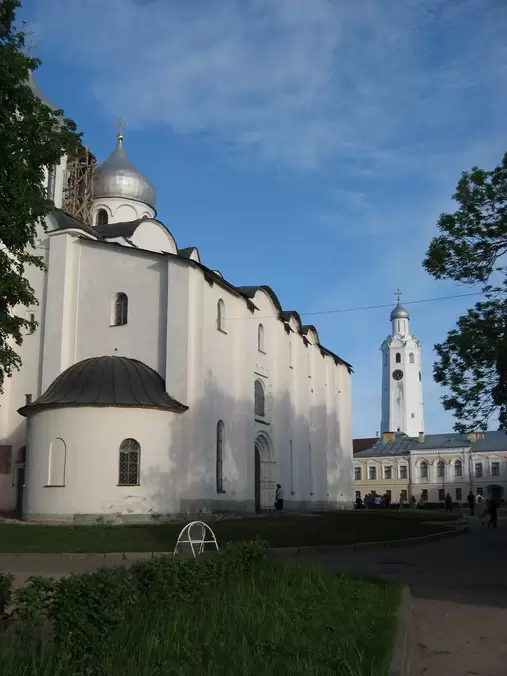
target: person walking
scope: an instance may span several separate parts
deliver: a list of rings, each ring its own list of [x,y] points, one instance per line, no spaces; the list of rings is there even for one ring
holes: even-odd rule
[[[278,482],[275,494],[275,509],[278,510],[283,510],[284,494],[283,489],[281,485]]]
[[[474,494],[470,491],[467,498],[468,503],[470,510],[470,516],[474,516],[475,505],[476,501]]]
[[[483,526],[485,525],[485,517],[488,512],[489,508],[489,501],[484,499],[482,495],[477,496],[477,514]]]
[[[492,527],[497,529],[497,523],[498,505],[495,499],[491,498],[489,502],[489,507],[488,511],[489,513],[489,517],[488,528]]]

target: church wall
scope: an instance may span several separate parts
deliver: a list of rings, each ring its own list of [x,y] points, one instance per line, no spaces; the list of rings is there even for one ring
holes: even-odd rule
[[[122,198],[109,197],[105,198],[99,198],[94,201],[92,221],[96,225],[97,214],[100,209],[105,209],[108,213],[108,223],[118,223],[136,220],[145,216],[152,218],[156,216],[156,211],[152,208],[145,204],[136,200]]]
[[[74,407],[48,410],[33,414],[29,423],[27,469],[24,509],[25,517],[29,520],[93,522],[102,516],[105,520],[150,520],[152,515],[178,513],[181,498],[194,490],[194,478],[190,464],[190,458],[179,442],[181,421],[179,414],[149,409],[98,407]],[[140,486],[118,486],[119,446],[125,438],[134,438],[140,445]],[[62,438],[66,449],[64,486],[47,486],[49,474],[49,453],[52,441]]]
[[[82,241],[79,271],[79,281],[77,299],[76,335],[72,363],[94,356],[110,355],[136,358],[152,368],[165,378],[167,305],[167,263],[163,257],[130,249]],[[120,326],[112,326],[113,305],[117,293],[125,293],[128,298],[128,323]]]
[[[25,332],[22,346],[13,345],[14,349],[21,359],[22,363],[19,371],[15,370],[11,378],[5,378],[4,391],[0,396],[0,445],[11,446],[11,472],[0,475],[0,512],[12,512],[16,506],[16,495],[18,480],[18,470],[24,464],[15,464],[20,456],[20,449],[26,444],[26,420],[16,411],[27,402],[27,396],[35,400],[41,393],[41,357],[44,334],[44,316],[46,304],[46,285],[47,277],[44,271],[30,266],[25,273],[40,304],[28,307],[20,306],[15,309],[16,313],[26,318],[32,313],[38,325],[33,333]],[[47,263],[48,255],[48,238],[43,236],[34,252]]]

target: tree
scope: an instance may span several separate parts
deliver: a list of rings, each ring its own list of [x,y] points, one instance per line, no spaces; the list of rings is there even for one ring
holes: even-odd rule
[[[47,197],[44,185],[44,170],[60,162],[62,155],[71,155],[76,151],[80,138],[73,121],[63,118],[63,111],[53,111],[34,95],[28,83],[29,72],[40,66],[40,60],[28,57],[23,53],[25,34],[14,26],[16,9],[20,7],[20,0],[0,0],[0,393],[6,377],[21,366],[21,360],[14,347],[22,344],[24,331],[30,327],[30,322],[14,313],[17,307],[37,304],[33,289],[25,277],[27,266],[44,267],[42,259],[34,253],[35,239],[39,227],[45,228],[44,216],[53,208],[53,203]]]
[[[501,164],[489,172],[475,167],[462,175],[453,198],[460,206],[454,214],[441,214],[438,223],[440,234],[432,240],[423,263],[426,270],[437,279],[451,279],[469,284],[481,283],[486,300],[479,302],[458,320],[456,328],[451,331],[444,342],[435,346],[438,358],[434,366],[434,380],[451,390],[442,399],[444,408],[451,411],[458,420],[454,426],[455,431],[487,430],[489,419],[497,415],[501,428],[507,426],[507,268],[504,257],[507,252],[507,152]]]

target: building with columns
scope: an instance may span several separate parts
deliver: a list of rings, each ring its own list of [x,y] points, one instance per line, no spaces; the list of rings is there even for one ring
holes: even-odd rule
[[[219,271],[204,263],[196,246],[182,246],[156,215],[156,188],[128,159],[121,127],[113,153],[93,174],[90,222],[84,222],[62,210],[67,158],[46,173],[45,186],[56,207],[46,218],[46,232],[41,227],[35,248],[46,264],[46,270],[30,269],[26,273],[40,304],[16,310],[35,322],[19,350],[23,368],[7,379],[0,400],[0,512],[18,511],[25,519],[49,522],[150,521],[177,514],[203,512],[250,512],[272,509],[277,481],[284,487],[286,509],[340,509],[353,502],[351,408],[351,365],[322,345],[316,327],[304,324],[297,312],[283,309],[274,291],[266,285],[239,286],[227,281]]]

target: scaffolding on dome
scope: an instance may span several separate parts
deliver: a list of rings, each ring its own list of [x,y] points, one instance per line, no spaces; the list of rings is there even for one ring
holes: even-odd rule
[[[96,158],[86,146],[80,146],[74,158],[68,158],[64,183],[63,210],[78,220],[88,225],[92,225],[92,184],[93,174],[96,164]]]

